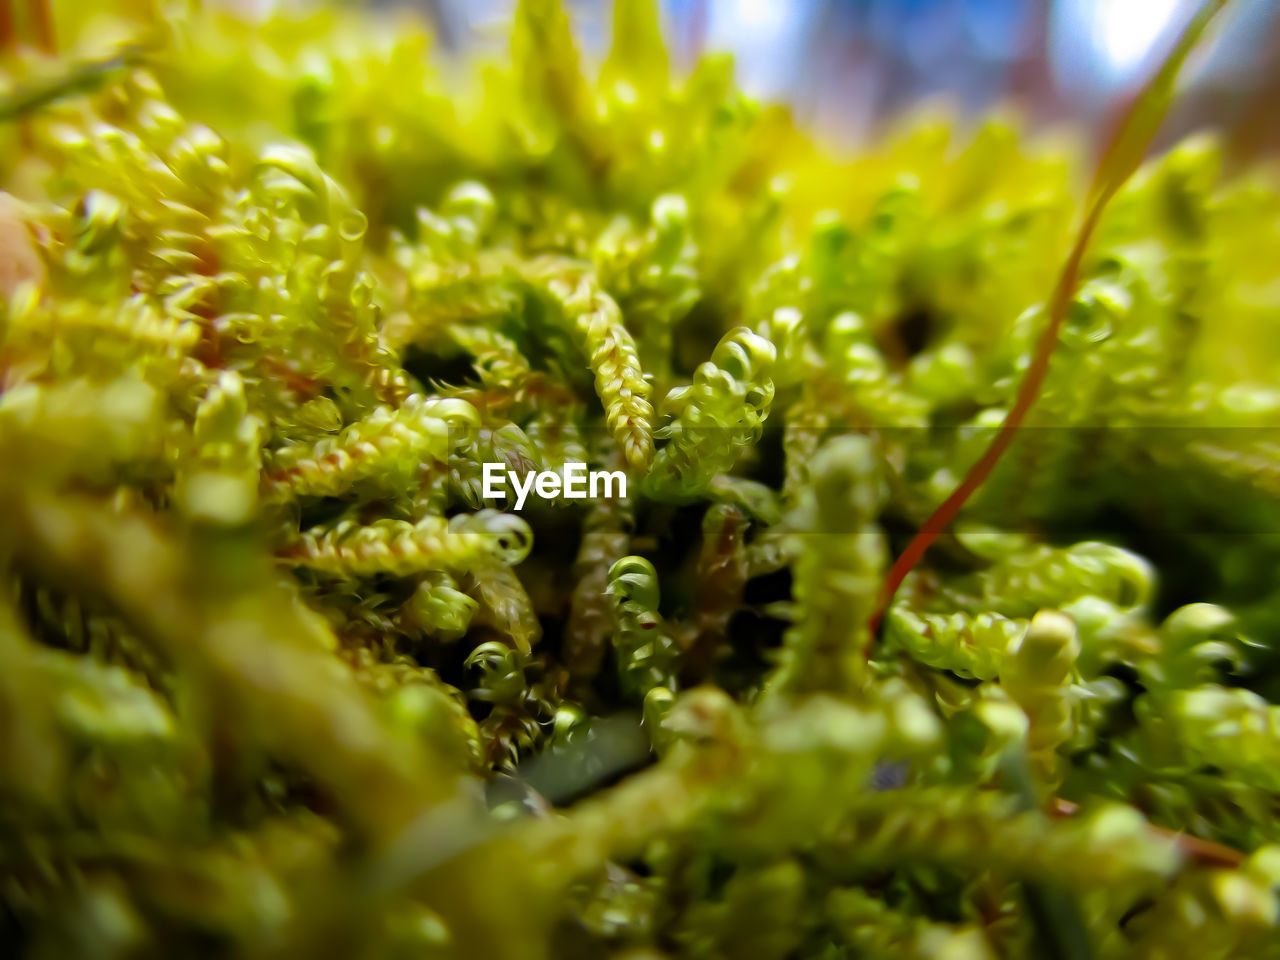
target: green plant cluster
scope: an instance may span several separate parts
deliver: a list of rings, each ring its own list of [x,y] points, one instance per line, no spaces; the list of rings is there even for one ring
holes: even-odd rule
[[[560,2],[520,0],[509,44],[462,60],[439,51],[423,24],[330,9],[251,23],[189,4],[134,4],[131,15],[58,8],[62,55],[5,52],[0,111],[0,938],[7,956],[58,957],[818,958],[1219,958],[1280,956],[1280,308],[1280,180],[1264,169],[1231,170],[1212,138],[1190,138],[1111,185],[1068,297],[1037,401],[993,471],[890,599],[887,565],[986,452],[1033,365],[1085,204],[1085,150],[1068,136],[1024,135],[1016,118],[994,115],[968,130],[939,113],[916,113],[849,157],[831,158],[782,109],[741,95],[725,57],[671,66],[652,2],[618,0],[607,57],[585,61]],[[510,504],[485,500],[481,464],[554,471],[572,460],[629,475],[628,498]],[[1154,86],[1112,145],[1112,158],[1143,150]]]

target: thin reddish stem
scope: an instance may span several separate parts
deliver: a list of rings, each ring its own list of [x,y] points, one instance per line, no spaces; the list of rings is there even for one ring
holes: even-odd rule
[[[12,0],[0,0],[0,50],[11,53],[16,47],[16,34],[12,4]]]
[[[1060,275],[1050,303],[1048,321],[1037,342],[1027,372],[1011,408],[994,439],[957,488],[924,523],[891,568],[883,584],[875,611],[869,622],[867,655],[888,604],[905,578],[993,470],[1013,440],[1042,388],[1059,335],[1077,288],[1085,254],[1107,204],[1138,167],[1168,107],[1178,69],[1211,20],[1229,0],[1205,0],[1160,67],[1125,106],[1101,156],[1092,181],[1088,211]]]
[[[37,45],[44,53],[52,55],[57,53],[56,35],[51,4],[51,0],[29,0],[28,4],[31,22],[35,35]]]
[[[1038,341],[1030,366],[1017,394],[1015,402],[993,440],[956,489],[929,517],[893,565],[884,583],[876,611],[870,623],[870,632],[873,636],[888,604],[906,576],[954,518],[964,504],[988,477],[1010,444],[1038,395],[1048,371],[1051,356],[1077,284],[1080,267],[1090,239],[1102,209],[1101,205],[1094,205],[1073,248],[1056,287],[1050,310],[1049,320]]]
[[[1103,203],[1096,203],[1087,216],[1058,281],[1050,307],[1049,320],[1039,338],[1029,367],[1013,405],[993,440],[956,489],[928,518],[893,565],[883,585],[879,602],[870,624],[870,633],[874,634],[885,609],[906,576],[954,518],[964,504],[987,478],[1011,443],[1038,395],[1049,368],[1050,360],[1078,282],[1079,272],[1087,247],[1102,211]]]
[[[1161,834],[1172,838],[1182,852],[1188,857],[1201,863],[1230,868],[1239,867],[1246,858],[1245,854],[1229,846],[1165,828],[1152,825],[1152,829]],[[1054,817],[1063,818],[1075,815],[1079,809],[1075,803],[1055,797],[1051,801],[1050,812]]]

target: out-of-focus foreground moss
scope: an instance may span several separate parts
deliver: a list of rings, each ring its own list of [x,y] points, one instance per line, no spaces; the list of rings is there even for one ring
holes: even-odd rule
[[[0,943],[28,957],[865,958],[1276,956],[1280,865],[1280,504],[1280,190],[1264,170],[1227,175],[1212,140],[1187,141],[1144,167],[1107,209],[1032,417],[992,476],[868,633],[888,557],[960,481],[1012,404],[1081,208],[1086,162],[1074,146],[1030,139],[997,116],[964,133],[938,117],[915,118],[855,157],[831,160],[781,110],[744,99],[724,58],[672,74],[650,3],[620,0],[608,59],[584,65],[558,3],[525,0],[504,54],[463,63],[437,56],[421,23],[326,12],[253,24],[193,10],[61,14],[61,55],[4,53],[0,233]],[[520,473],[576,461],[629,472],[629,499],[530,504],[518,515],[482,498],[480,464],[499,460]]]

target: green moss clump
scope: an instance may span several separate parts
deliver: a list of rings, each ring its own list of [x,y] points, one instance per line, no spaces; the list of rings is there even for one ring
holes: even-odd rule
[[[523,0],[507,52],[455,63],[434,55],[424,26],[330,9],[255,23],[169,3],[165,17],[58,10],[62,56],[6,51],[0,87],[0,867],[0,940],[7,954],[46,957],[296,956],[485,958],[1264,957],[1280,955],[1280,704],[1280,488],[1279,183],[1263,169],[1225,175],[1218,144],[1194,138],[1135,169],[1172,88],[1174,59],[1120,131],[1088,195],[1078,149],[1026,137],[1015,120],[994,116],[963,136],[945,116],[912,116],[854,157],[832,159],[777,107],[747,100],[723,57],[671,72],[651,2],[618,0],[613,48],[599,69],[582,64],[560,3]],[[485,497],[482,463],[524,474],[576,462],[629,476],[628,498],[511,504]],[[888,563],[969,474],[985,480],[889,598]],[[988,478],[972,473],[1029,382],[1034,404]]]

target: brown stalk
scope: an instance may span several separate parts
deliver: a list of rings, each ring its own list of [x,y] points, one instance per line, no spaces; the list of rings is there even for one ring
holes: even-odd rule
[[[51,5],[51,0],[28,0],[29,15],[37,44],[44,53],[52,55],[57,53],[56,35]]]
[[[952,494],[928,518],[892,566],[884,582],[877,607],[869,623],[867,654],[885,610],[901,583],[990,474],[1012,442],[1042,388],[1059,335],[1079,283],[1081,267],[1100,218],[1107,205],[1140,164],[1168,108],[1178,70],[1212,19],[1229,0],[1205,0],[1155,74],[1140,88],[1123,110],[1107,141],[1091,185],[1087,212],[1062,270],[1049,305],[1048,320],[1036,344],[1029,367],[1012,406],[994,439]]]
[[[0,50],[7,53],[14,51],[16,44],[16,34],[11,0],[0,0]]]
[[[1152,826],[1155,831],[1171,838],[1188,858],[1204,864],[1229,868],[1239,867],[1245,861],[1245,855],[1239,851],[1222,844],[1158,826]],[[1075,803],[1054,797],[1051,802],[1050,812],[1052,816],[1060,818],[1074,816],[1079,809]]]
[[[1012,406],[995,438],[953,493],[928,518],[893,565],[884,582],[877,607],[869,623],[867,654],[887,605],[905,578],[989,475],[1011,443],[1042,388],[1054,348],[1077,287],[1084,258],[1105,207],[1138,167],[1171,103],[1174,81],[1181,66],[1208,26],[1229,0],[1205,0],[1157,71],[1122,108],[1093,177],[1087,213],[1061,273],[1049,306],[1049,319],[1036,344],[1032,360]],[[1164,828],[1154,828],[1172,838],[1187,857],[1201,863],[1231,868],[1244,863],[1244,854],[1230,847]],[[1050,809],[1055,816],[1070,816],[1076,812],[1076,804],[1054,797]]]

